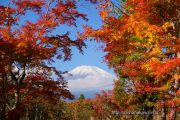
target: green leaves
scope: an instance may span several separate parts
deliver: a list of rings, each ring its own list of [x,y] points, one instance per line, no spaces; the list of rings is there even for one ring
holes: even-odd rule
[[[132,53],[131,55],[126,58],[126,60],[130,61],[131,60],[137,60],[141,58],[143,54],[141,53],[135,52],[137,53]]]
[[[116,63],[118,63],[124,60],[125,59],[124,56],[114,56],[113,58],[113,62]]]
[[[137,36],[133,35],[131,38],[131,40],[140,41],[140,38]]]

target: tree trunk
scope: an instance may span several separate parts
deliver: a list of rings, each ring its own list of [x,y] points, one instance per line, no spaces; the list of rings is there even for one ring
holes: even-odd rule
[[[168,117],[169,115],[169,120],[176,120],[176,114],[175,107],[172,107],[170,111],[169,110],[169,114]]]
[[[1,118],[2,120],[6,120],[6,109],[7,105],[6,107],[7,99],[7,78],[6,74],[2,74],[2,82],[3,80],[2,87],[2,109],[1,113],[2,117]]]
[[[153,107],[146,107],[145,110],[146,114],[147,112],[146,120],[153,120],[153,116],[152,111],[153,113]]]
[[[37,111],[38,113],[37,102],[35,105],[35,116],[34,120],[37,120]]]
[[[21,109],[23,109],[21,105],[21,94],[20,92],[22,83],[26,75],[25,70],[25,65],[24,63],[22,70],[23,71],[22,74],[17,77],[16,76],[12,71],[12,69],[9,69],[10,75],[11,75],[11,79],[14,81],[17,88],[16,89],[15,96],[15,100],[14,107],[13,105],[11,112],[12,110],[12,114],[15,114],[16,118],[12,118],[15,120],[20,120],[21,117],[23,113],[20,113],[24,111]],[[10,117],[12,116],[7,116]]]
[[[166,120],[166,108],[165,105],[162,109],[162,120]]]

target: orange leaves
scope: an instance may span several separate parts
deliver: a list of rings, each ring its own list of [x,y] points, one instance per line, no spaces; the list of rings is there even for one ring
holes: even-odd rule
[[[98,6],[101,10],[100,9],[99,14],[103,20],[107,19],[108,18],[110,13],[112,10],[107,7],[110,6],[110,1],[108,0],[105,1],[107,2],[102,3]]]
[[[51,13],[52,11],[52,15],[51,17],[55,18],[58,23],[59,25],[59,23],[62,24],[74,25],[76,24],[75,21],[76,18],[81,18],[87,20],[85,17],[87,15],[79,13],[76,8],[76,2],[74,1],[70,1],[62,2],[64,1],[59,1],[56,6],[57,7],[52,8]]]
[[[0,6],[0,19],[1,17],[0,21],[0,25],[15,24],[13,23],[17,22],[18,18],[15,18],[14,20],[13,15],[14,14],[16,13],[16,9],[2,6]]]
[[[155,92],[164,92],[168,91],[170,87],[169,86],[169,85],[160,86],[156,87],[158,86],[154,87],[152,86],[154,85],[147,85],[143,84],[144,88],[140,90],[142,90],[142,92],[152,93]]]
[[[70,59],[71,54],[69,53],[71,52],[69,47],[72,46],[77,46],[77,48],[81,51],[82,51],[81,47],[85,45],[84,44],[83,42],[76,41],[72,41],[68,36],[68,34],[64,35],[59,35],[59,37],[55,38],[56,37],[50,35],[49,33],[51,33],[55,28],[59,26],[59,24],[64,24],[66,23],[70,25],[75,25],[75,20],[80,17],[84,19],[85,19],[85,15],[80,13],[77,11],[76,2],[74,1],[63,1],[56,2],[58,1],[51,1],[55,3],[47,3],[45,1],[39,0],[33,1],[29,0],[25,1],[13,0],[15,1],[11,1],[18,7],[16,8],[18,9],[12,8],[15,11],[11,13],[14,18],[11,19],[18,20],[19,16],[25,15],[27,14],[27,10],[32,11],[36,10],[37,19],[37,21],[33,22],[27,20],[25,24],[22,26],[16,23],[20,21],[15,21],[17,26],[18,27],[12,27],[11,24],[4,24],[4,25],[0,30],[0,35],[5,41],[12,42],[10,43],[14,45],[16,51],[14,51],[15,55],[13,56],[17,56],[19,60],[20,59],[30,59],[37,62],[39,60],[37,59],[46,60],[51,59],[51,57],[55,57],[58,51],[62,51],[60,56],[65,57],[66,60]],[[45,5],[46,6],[47,12],[41,11],[42,8],[43,10]],[[1,7],[2,13],[5,13],[2,11],[7,9],[5,7]],[[3,20],[7,20],[6,17],[8,16],[4,16]],[[56,7],[52,8],[52,4]],[[10,5],[8,9],[9,10],[11,10]],[[55,39],[51,39],[51,37],[53,38]],[[13,58],[12,55],[11,58]],[[60,41],[62,40],[63,42]]]
[[[125,75],[131,77],[138,77],[146,73],[144,72],[146,71],[144,71],[140,69],[141,63],[137,62],[129,61],[131,62],[127,62],[123,64],[121,70],[122,68],[122,73],[120,74]]]
[[[106,4],[100,4],[99,8],[102,9],[100,13],[105,24],[104,26],[97,30],[92,30],[92,28],[90,28],[86,27],[83,36],[85,38],[89,37],[93,37],[98,41],[102,41],[106,43],[106,48],[105,46],[104,51],[108,53],[105,57],[105,58],[109,63],[111,65],[115,62],[114,66],[119,65],[122,67],[127,75],[134,75],[138,73],[138,71],[146,70],[150,72],[152,68],[150,68],[151,65],[147,62],[153,59],[161,60],[160,59],[165,59],[166,55],[166,53],[162,50],[167,48],[168,47],[173,47],[171,51],[172,53],[176,45],[177,44],[173,45],[167,34],[164,32],[164,28],[170,27],[169,26],[169,24],[164,24],[159,25],[155,24],[151,24],[151,22],[149,18],[151,14],[151,9],[153,9],[153,5],[154,5],[159,2],[157,1],[138,0],[134,0],[132,1],[127,1],[125,8],[131,5],[134,9],[134,12],[128,14],[128,16],[123,16],[119,19],[114,16],[112,16],[111,12],[106,12],[110,9],[110,5],[108,3]],[[132,58],[132,55],[138,55],[136,54],[142,55],[130,61],[136,61],[136,60],[141,64],[139,68],[139,70],[133,70],[131,64],[127,63],[129,62],[129,58]],[[158,74],[163,74],[170,71],[162,68]],[[126,64],[127,66],[125,67],[122,66]],[[136,67],[135,63],[133,67]],[[145,75],[146,73],[143,72]],[[168,48],[167,51],[169,51]],[[169,63],[172,64],[174,63]]]
[[[36,12],[40,12],[41,11],[41,7],[45,4],[43,0],[33,0],[35,1],[27,0],[22,0],[24,1],[20,0],[12,0],[13,2],[13,4],[14,2],[17,7],[18,12],[22,14],[25,14],[25,10],[24,12],[25,9],[30,9]]]
[[[176,93],[177,96],[180,96],[180,91],[179,89]]]
[[[166,106],[169,106],[174,107],[180,105],[180,98],[176,97],[178,98],[175,98],[166,102]]]
[[[152,64],[152,67],[154,71],[154,75],[157,77],[160,77],[167,74],[171,74],[171,72],[177,69],[178,66],[179,68],[180,64],[180,58],[176,58],[168,60],[163,63]]]
[[[108,22],[109,19],[113,18],[110,14],[112,13],[113,9],[110,7],[108,7],[112,5],[111,0],[100,0],[99,3],[98,7],[99,9],[99,14],[101,17],[103,22],[106,22],[104,23]]]
[[[135,0],[131,1],[127,0],[127,5],[129,5],[134,6],[132,7],[134,8],[135,12],[138,11],[143,12],[147,10],[148,10],[149,6],[150,7],[148,3],[150,1],[144,0]]]
[[[105,56],[105,60],[109,66],[114,68],[118,76],[122,77],[122,82],[124,78],[125,79],[131,82],[134,89],[129,93],[123,93],[130,98],[126,98],[126,101],[137,101],[142,99],[146,107],[153,106],[158,103],[161,99],[168,99],[173,100],[175,97],[175,93],[179,95],[179,83],[179,68],[180,64],[179,53],[179,28],[177,11],[179,11],[178,5],[176,0],[169,1],[167,0],[162,1],[158,0],[128,0],[122,5],[113,1],[107,1],[115,4],[112,5],[107,3],[106,5],[105,0],[100,2],[100,13],[99,13],[103,20],[104,24],[100,29],[94,30],[90,27],[85,27],[84,34],[80,35],[85,39],[90,38],[93,40],[104,42],[105,46],[103,50],[107,53]],[[129,97],[131,95],[137,96],[137,99]],[[119,102],[123,98],[118,98]],[[174,106],[178,103],[174,102]],[[119,91],[114,91],[119,94]],[[149,96],[144,98],[143,96]]]
[[[23,49],[21,48],[25,48],[26,44],[23,42],[22,42],[18,44],[17,47],[18,48]]]
[[[108,14],[108,11],[100,11],[99,13],[102,18],[107,18]]]
[[[67,83],[63,79],[60,72],[55,69],[56,68],[49,67],[54,60],[55,56],[57,59],[70,60],[71,58],[71,47],[76,46],[81,53],[82,49],[85,45],[82,40],[71,40],[68,33],[64,34],[52,35],[53,30],[55,30],[60,24],[75,25],[76,23],[76,19],[79,18],[86,19],[84,14],[82,14],[77,10],[76,1],[65,0],[61,1],[57,0],[52,0],[48,1],[44,0],[10,0],[8,7],[6,6],[0,6],[0,48],[0,71],[3,76],[4,77],[0,76],[0,89],[0,95],[8,95],[8,99],[4,101],[3,105],[11,104],[9,110],[13,109],[18,112],[18,107],[22,104],[29,104],[30,101],[36,99],[38,96],[42,99],[54,102],[62,98],[68,98],[73,99],[74,97],[67,89]],[[52,72],[58,76],[57,81],[52,80]],[[34,22],[30,17],[36,17],[35,18]],[[43,75],[38,73],[43,70]],[[2,83],[2,81],[9,81],[6,83]],[[7,113],[3,113],[6,118]],[[20,119],[19,115],[16,119]],[[21,18],[26,17],[25,20]],[[28,18],[27,15],[31,15]],[[16,66],[17,70],[14,70]],[[2,100],[0,97],[0,101]]]
[[[117,110],[117,106],[115,102],[113,101],[112,96],[113,95],[112,91],[108,90],[110,91],[106,91],[102,90],[100,94],[96,94],[96,97],[93,99],[91,101],[93,108],[93,109],[95,112],[94,111],[94,116],[98,118],[106,118],[106,116],[110,115],[113,113],[111,112]]]
[[[25,96],[24,100],[27,102],[29,101],[26,101],[31,99],[29,98],[38,97],[42,97],[43,99],[50,100],[54,100],[52,101],[56,102],[57,98],[67,98],[72,99],[75,97],[66,89],[67,87],[67,82],[62,80],[52,80],[52,78],[48,78],[48,76],[42,75],[36,75],[32,76],[27,76],[27,77],[23,83],[25,87],[21,90],[25,92],[21,94],[26,94],[27,98]]]

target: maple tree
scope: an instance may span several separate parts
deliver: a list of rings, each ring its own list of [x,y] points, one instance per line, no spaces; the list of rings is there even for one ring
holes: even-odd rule
[[[85,98],[81,96],[84,94],[81,94],[79,98],[76,100],[72,102],[68,103],[69,108],[71,112],[70,111],[73,120],[82,120],[93,119],[97,120],[108,119],[114,119],[117,117],[113,113],[114,110],[118,109],[115,103],[113,102],[112,97],[112,91],[106,91],[102,90],[101,93],[97,93],[95,96],[95,98]]]
[[[61,100],[57,101],[57,103],[56,104],[49,102],[49,101],[42,98],[37,98],[32,101],[28,103],[28,106],[26,106],[26,112],[24,116],[23,115],[22,119],[38,120],[47,119],[53,120],[51,119],[69,120],[71,119],[71,118],[70,114],[71,115],[68,111],[67,103],[65,103],[65,102]]]
[[[115,114],[113,112],[119,109],[118,108],[118,107],[114,101],[113,102],[112,95],[113,95],[111,90],[105,91],[106,90],[102,90],[101,93],[96,94],[95,98],[94,98],[91,100],[93,108],[94,112],[95,111],[93,115],[95,119],[99,120],[104,119],[117,119]]]
[[[2,120],[8,119],[6,115],[10,114],[10,116],[16,115],[16,117],[10,119],[20,119],[24,112],[24,106],[32,101],[38,97],[45,100],[51,100],[56,101],[59,97],[68,98],[74,98],[67,89],[67,83],[63,79],[61,75],[62,72],[57,71],[55,67],[51,67],[51,64],[57,59],[62,59],[65,61],[71,59],[71,46],[74,46],[78,48],[81,53],[82,51],[82,47],[86,45],[84,43],[81,39],[73,40],[69,37],[69,33],[61,34],[60,33],[56,35],[52,34],[60,25],[65,24],[71,26],[76,26],[76,19],[79,18],[86,20],[85,15],[78,12],[75,0],[63,0],[65,1],[57,0],[10,0],[7,6],[1,5],[0,8],[0,65],[0,96],[1,94],[0,103],[0,115]],[[31,14],[37,19],[34,21],[29,19],[28,15]],[[53,80],[52,74],[58,75],[58,80]]]
[[[174,115],[168,117],[175,120],[175,113],[179,110],[178,106],[180,102],[179,95],[179,75],[180,57],[179,48],[180,44],[179,33],[179,27],[180,4],[178,0],[133,0],[112,1],[110,0],[100,0],[99,9],[101,9],[99,13],[101,17],[104,24],[100,29],[95,30],[89,26],[85,26],[85,30],[83,34],[79,36],[85,39],[89,38],[94,39],[105,43],[104,50],[108,54],[105,56],[105,60],[111,68],[112,66],[120,79],[124,78],[128,81],[132,83],[133,88],[131,91],[131,93],[136,95],[138,100],[144,105],[143,109],[147,112],[152,111],[156,108],[162,108],[164,114],[163,119],[166,119],[167,113],[171,113]],[[148,119],[152,119],[151,114]]]
[[[93,115],[94,111],[92,106],[91,99],[80,98],[82,97],[80,95],[79,99],[76,100],[72,102],[68,103],[68,107],[70,112],[71,118],[73,120],[85,120],[90,119]]]

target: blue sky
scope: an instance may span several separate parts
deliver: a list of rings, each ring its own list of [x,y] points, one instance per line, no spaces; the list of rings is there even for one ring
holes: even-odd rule
[[[72,48],[73,54],[71,61],[63,62],[56,62],[55,66],[59,66],[57,68],[60,70],[70,70],[78,66],[83,65],[87,65],[96,66],[101,68],[108,72],[112,73],[113,75],[113,70],[109,69],[106,63],[104,62],[103,61],[103,56],[106,54],[101,50],[99,49],[102,44],[103,43],[98,43],[94,41],[90,41],[88,40],[86,41],[87,47],[88,48],[84,49],[84,55],[80,54],[76,48]],[[96,8],[96,6],[87,2],[80,2],[78,5],[78,10],[83,13],[87,15],[88,21],[86,21],[79,19],[77,21],[77,28],[68,27],[66,26],[60,27],[60,30],[62,33],[66,31],[67,29],[70,33],[70,35],[72,38],[76,37],[76,33],[77,31],[81,31],[82,33],[83,29],[82,28],[83,24],[86,24],[91,26],[96,29],[100,28],[102,24],[101,19]],[[55,32],[55,33],[57,32],[58,34],[58,28]]]
[[[109,69],[106,63],[104,62],[103,61],[103,56],[106,54],[99,49],[99,47],[103,44],[92,41],[88,41],[88,39],[85,43],[87,44],[87,48],[85,49],[84,47],[84,53],[83,55],[79,53],[77,49],[72,47],[72,53],[73,55],[71,61],[61,62],[63,61],[56,61],[56,63],[52,65],[54,66],[59,70],[63,71],[67,71],[71,70],[77,66],[86,65],[96,66],[101,68],[108,72],[112,73],[114,75],[113,70]],[[97,10],[95,5],[91,4],[88,3],[90,2],[85,2],[85,0],[81,0],[80,4],[79,2],[78,5],[78,10],[82,13],[87,14],[88,21],[86,21],[79,19],[77,21],[77,27],[69,27],[65,25],[62,25],[57,28],[52,34],[65,33],[69,30],[70,36],[72,39],[76,39],[76,32],[78,31],[82,32],[83,30],[82,28],[83,24],[87,24],[91,26],[96,29],[98,29],[102,24],[100,16],[98,14],[98,10]],[[36,20],[36,16],[32,15],[34,14],[29,13],[26,17],[27,20],[28,18],[31,22],[32,21]],[[7,5],[9,0],[0,0],[0,5]]]

